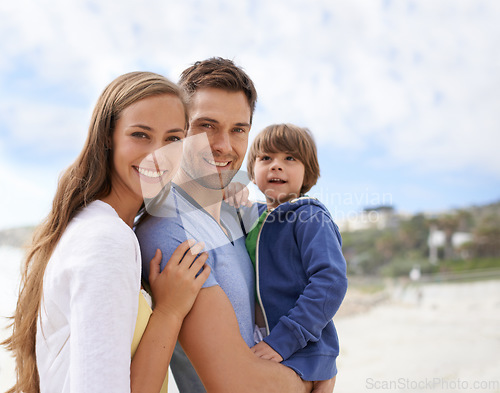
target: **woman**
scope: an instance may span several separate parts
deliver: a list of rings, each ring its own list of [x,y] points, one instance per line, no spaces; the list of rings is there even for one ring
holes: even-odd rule
[[[141,264],[139,246],[132,229],[136,217],[143,203],[142,185],[148,184],[157,189],[170,181],[177,166],[167,167],[169,160],[158,159],[158,149],[184,139],[187,122],[186,107],[178,87],[160,75],[143,72],[134,72],[117,77],[102,93],[92,115],[88,137],[80,156],[61,176],[50,214],[36,232],[26,257],[21,288],[13,324],[13,334],[5,343],[16,358],[17,383],[9,392],[158,392],[162,385],[181,324],[209,273],[203,245],[185,242],[173,253],[168,264],[171,268],[159,273],[161,253],[157,252],[151,263],[150,283],[156,303],[144,333],[132,361],[130,352],[134,332],[139,309],[140,317],[147,307],[140,291]]]

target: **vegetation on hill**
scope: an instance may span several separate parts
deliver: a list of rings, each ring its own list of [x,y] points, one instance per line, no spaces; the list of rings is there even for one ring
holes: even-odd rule
[[[500,201],[492,204],[455,210],[432,216],[417,214],[408,218],[400,218],[388,229],[369,229],[342,233],[343,241],[343,251],[347,261],[349,276],[357,276],[408,277],[409,272],[417,265],[422,274],[453,274],[471,270],[500,268]],[[0,231],[0,246],[24,247],[31,237],[34,227],[21,227]],[[431,227],[444,232],[445,244],[438,251],[438,262],[433,264],[429,259],[429,247],[428,240]],[[471,234],[471,240],[457,248],[452,245],[452,237],[455,232],[465,232]]]
[[[34,227],[18,227],[9,229],[0,230],[0,246],[9,246],[13,247],[20,248],[24,247],[30,240],[34,231]]]
[[[407,276],[414,266],[419,268],[422,274],[435,274],[440,272],[455,271],[470,269],[500,268],[500,202],[491,204],[455,210],[431,216],[420,214],[415,215],[409,218],[400,218],[395,226],[381,230],[377,229],[369,229],[342,233],[343,241],[343,250],[347,261],[349,274],[355,275]],[[430,250],[428,241],[431,228],[441,231],[444,235],[444,245],[438,249],[438,262],[431,263],[429,256]],[[465,232],[471,234],[471,240],[457,247],[453,246],[452,239],[455,232]]]

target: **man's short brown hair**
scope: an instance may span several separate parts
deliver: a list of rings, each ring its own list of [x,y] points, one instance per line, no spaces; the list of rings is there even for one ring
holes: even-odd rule
[[[243,91],[247,99],[250,109],[250,121],[252,120],[257,98],[257,93],[253,83],[249,76],[239,67],[235,65],[233,61],[219,57],[213,57],[206,60],[196,62],[181,73],[179,84],[185,91],[189,102],[191,98],[198,89],[211,87],[236,92]]]
[[[250,179],[254,180],[254,165],[258,155],[268,153],[288,153],[303,164],[305,168],[304,180],[300,192],[303,194],[309,191],[316,183],[320,175],[320,170],[317,155],[317,149],[312,134],[309,129],[290,124],[273,124],[263,129],[255,138],[250,148],[247,159],[247,169]]]

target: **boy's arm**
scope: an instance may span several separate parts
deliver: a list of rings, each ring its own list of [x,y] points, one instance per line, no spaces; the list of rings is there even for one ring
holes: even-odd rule
[[[300,251],[303,267],[308,279],[308,283],[295,305],[287,315],[281,317],[278,323],[264,340],[285,359],[298,350],[306,346],[309,341],[318,341],[325,326],[333,317],[339,308],[347,289],[346,263],[341,250],[341,238],[337,228],[327,213],[321,209],[308,207],[298,210],[295,231],[296,240]]]

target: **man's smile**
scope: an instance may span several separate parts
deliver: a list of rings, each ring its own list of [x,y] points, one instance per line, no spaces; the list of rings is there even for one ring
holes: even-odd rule
[[[203,159],[208,163],[213,166],[220,167],[226,167],[233,161],[217,161],[207,158]]]

